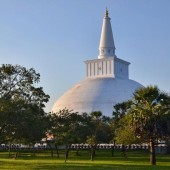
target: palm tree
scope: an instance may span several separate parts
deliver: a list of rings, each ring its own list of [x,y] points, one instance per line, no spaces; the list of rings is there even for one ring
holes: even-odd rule
[[[165,140],[165,139],[170,137],[169,134],[170,134],[169,129],[169,124],[170,120],[166,119],[166,117],[169,117],[170,113],[170,97],[169,95],[165,93],[160,91],[157,86],[150,86],[136,90],[133,96],[131,108],[130,107],[129,113],[132,117],[132,125],[135,131],[135,135],[143,141],[146,142],[150,143],[150,161],[152,165],[156,165],[155,144],[158,140]]]

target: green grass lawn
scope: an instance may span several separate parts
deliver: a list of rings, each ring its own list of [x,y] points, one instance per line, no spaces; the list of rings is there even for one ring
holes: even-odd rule
[[[67,163],[64,163],[64,152],[62,151],[60,155],[60,158],[57,158],[55,154],[54,157],[51,157],[50,152],[44,151],[38,151],[34,157],[32,153],[26,152],[22,152],[19,157],[16,161],[13,157],[9,158],[7,152],[0,152],[0,170],[6,169],[11,170],[22,170],[26,169],[27,170],[31,169],[52,170],[73,170],[77,169],[82,170],[117,170],[115,169],[122,170],[144,170],[148,169],[153,170],[160,170],[165,169],[170,170],[170,155],[157,155],[157,165],[155,166],[151,166],[149,162],[149,153],[143,152],[144,151],[139,152],[135,151],[131,152],[127,152],[127,158],[122,157],[121,152],[115,152],[115,156],[111,158],[111,151],[107,150],[108,151],[100,150],[96,151],[96,156],[93,162],[90,159],[89,151],[85,150],[87,151],[80,151],[80,156],[76,156],[76,155],[75,151],[71,151],[69,155],[69,157]]]

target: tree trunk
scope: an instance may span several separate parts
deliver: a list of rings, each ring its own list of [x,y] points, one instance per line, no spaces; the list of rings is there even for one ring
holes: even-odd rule
[[[11,157],[11,141],[9,144],[8,153],[9,157]]]
[[[92,147],[91,152],[91,161],[95,160],[94,159],[94,149]]]
[[[66,146],[65,157],[65,164],[68,158],[68,156],[70,149],[70,147],[68,146]]]
[[[125,145],[122,145],[122,154],[125,159],[126,157],[126,149]]]
[[[155,148],[155,144],[153,140],[154,139],[150,139],[150,162],[152,165],[156,165],[156,157]]]
[[[17,159],[19,156],[19,151],[17,151],[15,155],[14,159]]]
[[[79,145],[76,149],[76,156],[80,156],[79,153]]]
[[[33,156],[35,157],[36,150],[34,146],[30,145],[29,144],[29,149]]]
[[[51,151],[51,157],[55,156],[54,155],[52,148]]]
[[[36,149],[35,148],[31,148],[33,149],[33,155],[35,158],[36,153]]]
[[[59,158],[59,153],[58,148],[56,143],[55,146],[57,154],[57,158]]]
[[[112,156],[113,158],[114,156],[114,154],[116,141],[114,140],[113,144],[115,145],[111,146]]]
[[[114,157],[114,146],[111,146],[111,149],[112,157]]]
[[[167,154],[170,154],[170,140],[168,140],[166,141],[167,149]]]
[[[51,157],[55,156],[54,155],[53,150],[51,146],[52,145],[48,143],[48,145],[50,149],[51,153]]]
[[[94,161],[95,151],[95,146],[91,146],[91,161]]]

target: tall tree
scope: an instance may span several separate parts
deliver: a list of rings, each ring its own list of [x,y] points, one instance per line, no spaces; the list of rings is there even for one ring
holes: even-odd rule
[[[27,69],[19,65],[3,64],[0,68],[0,143],[5,143],[9,141],[17,141],[34,142],[40,140],[45,133],[46,129],[45,129],[45,120],[48,116],[44,111],[45,103],[48,102],[49,95],[45,94],[42,87],[36,87],[36,85],[40,80],[40,74],[36,73],[36,72],[33,68]]]

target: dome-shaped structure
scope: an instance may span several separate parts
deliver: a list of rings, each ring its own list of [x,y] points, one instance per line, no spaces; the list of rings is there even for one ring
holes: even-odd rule
[[[90,60],[85,61],[86,65],[86,79],[80,82],[74,86],[69,90],[62,96],[57,100],[51,111],[55,113],[65,108],[68,109],[73,110],[80,113],[80,114],[84,112],[89,113],[93,111],[101,111],[105,115],[112,116],[113,106],[116,104],[131,99],[134,91],[138,88],[142,87],[142,85],[134,81],[129,79],[129,65],[130,63],[124,60],[118,58],[115,54],[115,46],[111,27],[110,18],[108,15],[108,11],[107,9],[104,17],[99,48],[99,54],[98,59]]]
[[[113,106],[118,103],[129,100],[132,96],[133,92],[138,88],[143,86],[134,81],[129,79],[111,78],[87,78],[74,86],[69,90],[62,96],[57,100],[53,107],[53,112],[57,112],[61,109],[66,108],[72,109],[77,112],[82,113],[84,112],[89,113],[93,111],[101,111],[104,115],[111,116],[113,111]]]

